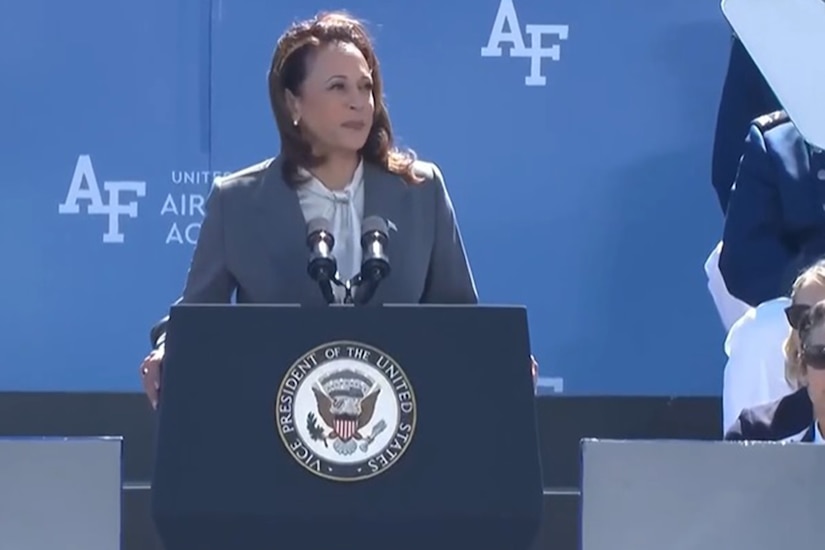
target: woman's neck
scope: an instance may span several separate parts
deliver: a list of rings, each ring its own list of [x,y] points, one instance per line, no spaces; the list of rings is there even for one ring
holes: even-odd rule
[[[344,189],[352,181],[353,175],[360,161],[359,155],[327,155],[326,161],[321,165],[314,167],[311,171],[314,176],[326,187],[331,190],[335,191]]]

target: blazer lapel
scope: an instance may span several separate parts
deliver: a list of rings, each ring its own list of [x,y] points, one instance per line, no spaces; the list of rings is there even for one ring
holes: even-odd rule
[[[391,268],[390,276],[382,281],[373,299],[373,303],[398,303],[410,301],[404,295],[405,287],[403,277],[409,260],[408,255],[410,248],[408,241],[412,232],[402,230],[408,223],[408,213],[404,211],[405,198],[408,191],[406,182],[401,178],[369,163],[365,163],[364,174],[364,217],[377,216],[387,221],[389,241],[387,252]]]
[[[320,290],[307,273],[306,268],[309,252],[306,245],[306,224],[296,192],[283,180],[280,158],[275,158],[267,170],[256,198],[257,205],[257,222],[260,228],[261,238],[268,253],[272,277],[277,279],[275,295],[272,301],[278,303],[299,303],[303,305],[324,305]]]
[[[303,305],[325,305],[316,283],[309,278],[306,268],[309,251],[306,245],[306,225],[297,194],[283,181],[280,158],[276,158],[270,164],[262,180],[258,193],[254,194],[256,223],[264,251],[269,257],[269,264],[263,276],[271,278],[273,291],[270,301],[276,303],[299,303]],[[412,246],[410,239],[414,237],[413,224],[407,211],[405,198],[409,192],[406,182],[401,178],[369,163],[364,164],[364,217],[377,216],[385,220],[389,227],[389,243],[387,252],[391,267],[390,276],[381,283],[371,303],[407,303],[414,297],[408,296],[410,285],[406,279]]]
[[[803,442],[810,442],[808,443],[814,442],[815,438],[814,437],[814,427],[812,424],[805,432],[803,436],[800,441]]]

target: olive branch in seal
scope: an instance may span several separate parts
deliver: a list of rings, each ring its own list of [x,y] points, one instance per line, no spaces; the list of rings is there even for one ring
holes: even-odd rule
[[[307,429],[312,439],[316,441],[322,441],[325,447],[328,447],[327,440],[322,427],[317,423],[317,418],[313,412],[309,412],[307,416]]]

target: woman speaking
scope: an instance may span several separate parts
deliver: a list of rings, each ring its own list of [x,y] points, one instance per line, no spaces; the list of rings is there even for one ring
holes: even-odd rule
[[[361,270],[361,221],[373,215],[387,221],[391,240],[392,274],[378,288],[372,300],[381,303],[477,304],[478,298],[453,209],[440,172],[434,164],[417,161],[412,153],[395,148],[389,115],[383,100],[380,67],[369,38],[361,22],[343,13],[327,13],[291,26],[278,41],[269,73],[269,94],[280,136],[280,155],[215,181],[206,203],[205,214],[183,292],[177,303],[230,303],[234,294],[237,303],[281,303],[320,305],[326,303],[317,285],[307,274],[307,222],[320,218],[327,220],[332,232],[339,279],[347,281]],[[157,405],[161,364],[164,354],[166,317],[150,331],[154,349],[139,367],[145,390],[153,406]]]

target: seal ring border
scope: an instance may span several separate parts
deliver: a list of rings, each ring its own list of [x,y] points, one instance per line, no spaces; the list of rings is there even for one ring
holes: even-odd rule
[[[418,404],[414,388],[407,372],[395,358],[389,354],[372,345],[363,343],[353,340],[338,340],[321,344],[304,353],[289,366],[282,378],[275,396],[275,426],[284,448],[293,461],[314,475],[327,480],[345,483],[353,483],[367,480],[380,475],[392,468],[404,455],[412,443],[416,432],[418,420]],[[280,427],[278,407],[278,398],[282,393],[290,372],[305,358],[326,348],[335,347],[345,345],[356,346],[384,356],[399,368],[407,382],[408,388],[412,398],[415,412],[408,442],[397,456],[391,466],[363,476],[348,478],[340,478],[316,471],[303,462],[297,459],[291,451],[289,444]],[[393,385],[388,376],[379,368],[372,365],[377,370]]]

